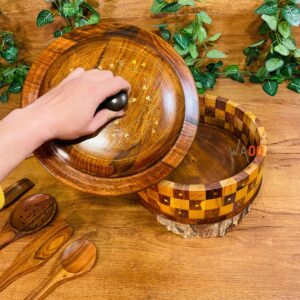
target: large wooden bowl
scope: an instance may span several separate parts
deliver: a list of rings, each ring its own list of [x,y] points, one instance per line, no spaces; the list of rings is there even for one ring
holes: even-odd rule
[[[267,140],[265,131],[260,122],[252,113],[243,109],[236,102],[219,97],[207,95],[200,98],[200,123],[196,138],[189,153],[177,169],[169,175],[167,179],[145,190],[138,193],[140,201],[151,211],[155,214],[164,216],[168,219],[187,224],[202,224],[219,222],[227,218],[231,218],[246,209],[256,196],[261,185],[264,161],[267,149]]]
[[[131,82],[132,90],[125,117],[114,121],[102,128],[94,136],[71,142],[55,141],[48,142],[36,151],[35,155],[52,174],[64,182],[81,190],[102,195],[116,195],[136,192],[160,181],[176,168],[188,152],[196,134],[199,116],[198,100],[194,81],[184,62],[171,46],[156,35],[133,26],[103,23],[99,26],[94,26],[78,29],[55,40],[41,55],[33,65],[26,80],[23,92],[22,105],[28,105],[55,86],[76,67],[107,69],[113,71],[114,75],[119,75]]]

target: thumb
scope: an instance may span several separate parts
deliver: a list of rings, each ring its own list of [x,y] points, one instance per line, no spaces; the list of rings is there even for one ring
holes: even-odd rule
[[[90,123],[88,127],[89,127],[88,130],[90,132],[94,132],[112,120],[116,118],[118,118],[124,116],[125,112],[122,110],[118,112],[116,112],[106,109],[102,109],[96,114]]]

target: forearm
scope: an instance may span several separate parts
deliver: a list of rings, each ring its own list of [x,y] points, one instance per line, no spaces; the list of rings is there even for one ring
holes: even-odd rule
[[[47,130],[43,126],[42,118],[36,114],[32,109],[25,108],[15,110],[2,120],[0,122],[0,182],[7,175],[23,160],[37,148],[48,140]]]

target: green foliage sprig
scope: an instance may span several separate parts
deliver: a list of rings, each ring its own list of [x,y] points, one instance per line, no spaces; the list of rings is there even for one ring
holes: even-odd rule
[[[100,20],[100,15],[98,11],[91,5],[87,2],[83,0],[50,0],[51,4],[51,10],[43,10],[38,14],[36,22],[37,26],[43,26],[49,24],[53,22],[56,16],[60,17],[64,20],[65,24],[60,27],[61,28],[54,32],[54,37],[58,37],[66,33],[70,32],[73,28],[81,27],[87,25],[97,24]]]
[[[249,78],[252,83],[262,84],[263,89],[268,95],[275,96],[278,90],[278,85],[286,81],[289,82],[288,88],[300,94],[300,50],[296,45],[295,37],[292,31],[292,26],[300,26],[300,10],[298,6],[300,0],[264,0],[264,4],[257,9],[256,13],[260,15],[263,22],[259,29],[259,33],[264,37],[260,41],[244,49],[244,53],[246,56],[246,65],[250,67],[250,70],[256,69],[255,73]]]
[[[228,77],[240,82],[244,82],[243,73],[237,65],[230,65],[223,69],[223,62],[218,59],[226,58],[226,53],[215,48],[216,43],[223,33],[216,33],[213,35],[209,36],[208,31],[208,27],[212,22],[212,20],[205,11],[196,12],[195,7],[195,2],[192,0],[182,0],[170,2],[167,2],[163,0],[154,0],[151,9],[152,13],[156,14],[167,13],[174,13],[177,21],[176,28],[172,33],[167,24],[160,24],[159,27],[160,33],[163,38],[172,44],[176,52],[180,54],[190,69],[193,75],[199,93],[204,93],[207,89],[211,89],[215,86],[217,77]],[[194,19],[185,26],[179,27],[177,16],[177,12],[178,12],[186,7],[190,7],[194,7]],[[213,59],[219,60],[217,62],[210,63],[206,62]]]
[[[10,32],[0,31],[0,57],[1,55],[0,64],[0,102],[8,102],[9,93],[19,93],[22,89],[23,84],[25,79],[28,72],[29,67],[22,62],[18,62],[18,57],[19,51],[15,44],[15,40],[13,34]]]

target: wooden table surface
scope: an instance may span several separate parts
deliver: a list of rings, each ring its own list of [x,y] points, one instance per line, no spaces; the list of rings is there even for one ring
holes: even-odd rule
[[[300,295],[300,144],[300,96],[282,88],[275,98],[267,97],[258,86],[250,84],[243,85],[227,80],[221,80],[214,93],[237,100],[262,119],[269,136],[269,150],[266,162],[263,185],[250,213],[236,229],[222,238],[200,239],[186,240],[169,232],[155,220],[153,216],[138,203],[134,195],[115,199],[104,197],[98,197],[80,192],[60,183],[45,171],[34,158],[26,159],[3,183],[4,187],[22,177],[27,177],[35,182],[36,186],[32,192],[42,192],[49,193],[56,197],[59,203],[59,216],[65,218],[76,229],[72,239],[83,237],[93,240],[96,244],[99,254],[95,268],[85,276],[66,283],[55,290],[47,299],[121,299],[146,300],[174,299],[179,300],[196,299],[299,299]],[[42,268],[18,280],[0,294],[0,299],[23,299],[47,274],[58,254]],[[33,237],[27,237],[12,244],[0,252],[0,273],[11,263],[16,255]],[[18,103],[18,96],[10,100],[8,107],[0,105],[0,115],[4,115]],[[0,223],[1,227],[13,207],[1,213]]]
[[[95,268],[85,276],[66,283],[55,290],[47,299],[105,299],[156,300],[172,299],[180,300],[221,299],[300,299],[300,107],[300,96],[281,87],[277,96],[273,98],[263,93],[260,86],[249,84],[244,85],[228,80],[220,80],[213,93],[236,100],[257,115],[263,122],[269,136],[269,146],[263,185],[250,213],[236,229],[222,238],[186,240],[169,232],[155,220],[153,216],[138,203],[134,195],[114,199],[86,194],[63,185],[46,172],[34,158],[27,159],[2,183],[4,187],[25,176],[37,183],[32,192],[50,193],[57,198],[59,205],[59,217],[63,217],[76,229],[72,240],[82,237],[95,241],[99,254]],[[214,19],[211,32],[224,32],[218,47],[228,53],[228,62],[243,64],[242,48],[260,39],[256,34],[259,23],[252,12],[262,0],[246,0],[236,1],[226,0],[214,1],[208,0],[202,5]],[[0,0],[0,28],[14,31],[22,48],[21,55],[29,62],[33,62],[51,37],[55,24],[41,28],[35,28],[35,17],[40,10],[45,8],[44,0],[29,1],[21,0]],[[99,8],[103,19],[133,23],[148,29],[154,24],[174,21],[173,17],[151,16],[148,11],[152,0],[114,0],[104,1],[92,0],[100,3]],[[0,300],[24,299],[47,275],[49,270],[60,252],[42,268],[19,279],[0,294]],[[33,237],[26,237],[3,249],[0,256],[0,273],[11,264],[17,254]],[[19,105],[19,96],[12,96],[8,104],[0,104],[0,119]],[[0,213],[0,227],[4,223],[13,207]],[[181,21],[189,15],[179,15]],[[300,27],[296,31],[299,42]],[[239,30],[235,29],[237,21]]]

